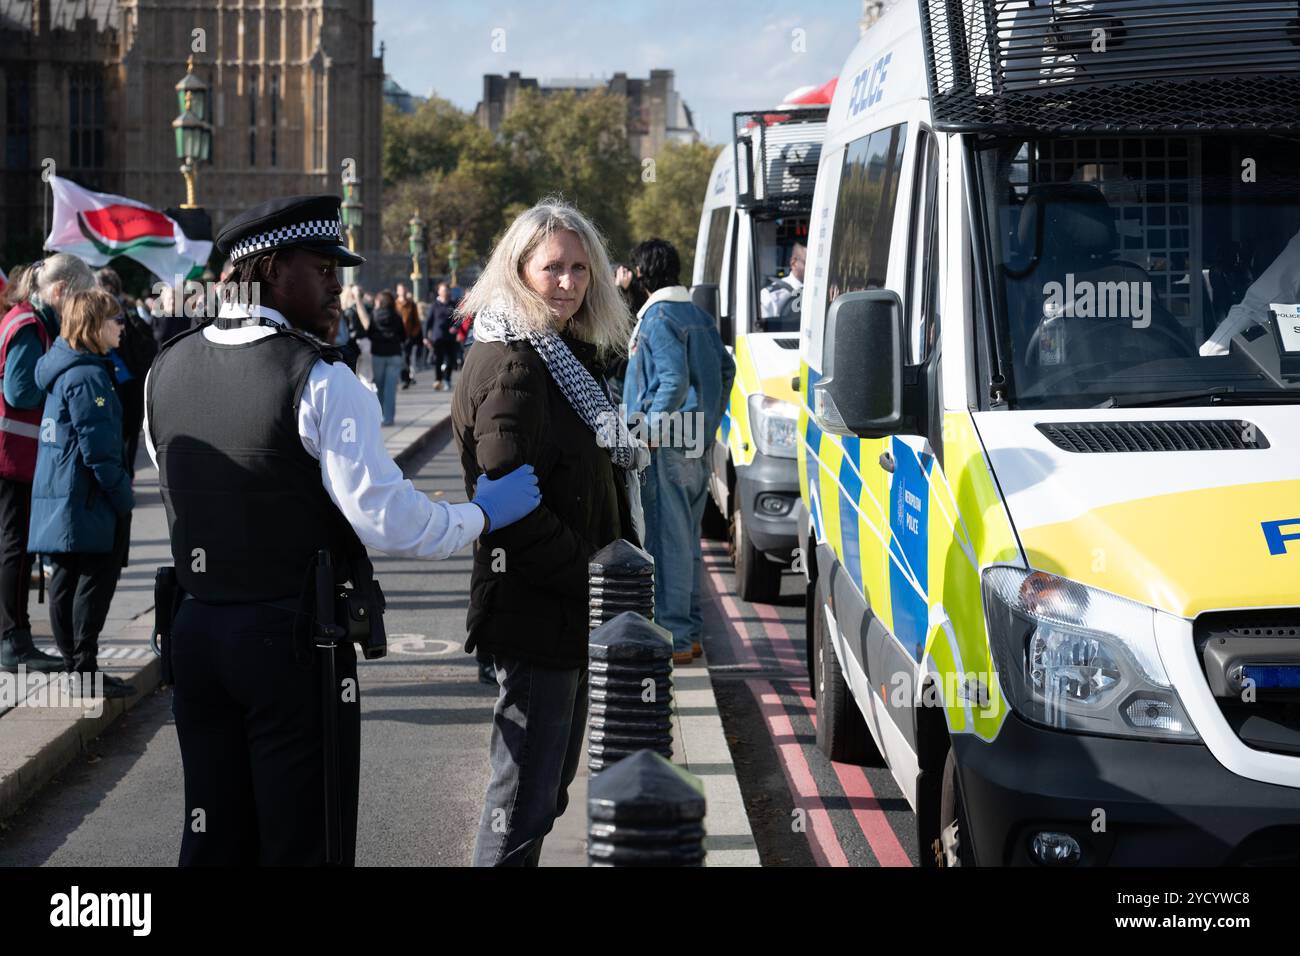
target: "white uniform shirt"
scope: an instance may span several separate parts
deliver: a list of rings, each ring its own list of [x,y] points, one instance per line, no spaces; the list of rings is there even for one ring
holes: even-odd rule
[[[443,559],[474,541],[483,533],[484,514],[476,504],[436,502],[414,488],[388,454],[382,441],[380,409],[376,396],[362,384],[345,364],[317,360],[310,373],[298,407],[298,432],[306,451],[320,462],[322,482],[328,494],[365,546],[398,556]],[[201,334],[216,344],[244,344],[275,333],[272,329],[258,325],[231,329],[205,328]],[[287,326],[287,320],[277,311],[261,305],[250,312]],[[157,458],[145,409],[144,432],[148,452],[156,467]],[[226,304],[220,313],[223,318],[241,317],[249,312]]]
[[[781,278],[791,289],[766,287],[760,291],[760,314],[764,317],[778,317],[788,300],[801,293],[803,281],[791,274]]]
[[[1268,313],[1272,304],[1294,304],[1300,301],[1300,231],[1290,240],[1276,258],[1248,288],[1241,302],[1233,305],[1214,333],[1200,346],[1201,356],[1228,355],[1232,338],[1256,324],[1269,327]]]

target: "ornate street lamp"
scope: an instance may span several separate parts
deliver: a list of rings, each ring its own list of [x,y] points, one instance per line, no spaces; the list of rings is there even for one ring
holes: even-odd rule
[[[417,302],[421,300],[421,281],[423,276],[420,270],[420,262],[425,250],[425,242],[423,233],[424,223],[420,218],[417,210],[409,221],[410,229],[410,237],[409,244],[412,261],[412,268],[411,279],[413,288],[412,293]]]
[[[346,232],[347,245],[350,251],[356,252],[356,233],[361,228],[363,219],[362,205],[359,198],[360,181],[345,163],[345,171],[343,175],[343,201],[341,205],[342,222]],[[355,282],[356,267],[347,267],[345,271],[345,283],[350,285]]]
[[[176,85],[180,115],[172,121],[175,138],[176,154],[181,163],[180,170],[186,181],[187,201],[180,207],[186,209],[197,209],[196,196],[197,163],[210,161],[212,130],[207,118],[207,103],[208,87],[193,71],[193,56],[187,60],[187,73]]]

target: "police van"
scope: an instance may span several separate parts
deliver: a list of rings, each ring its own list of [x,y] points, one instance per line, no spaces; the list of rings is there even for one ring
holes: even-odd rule
[[[845,66],[831,105],[815,188],[800,332],[798,459],[809,653],[819,746],[834,760],[885,764],[915,811],[923,862],[950,866],[1300,863],[1300,110],[1300,20],[1295,2],[922,0],[899,3],[866,32]]]
[[[734,141],[717,156],[702,207],[691,292],[693,300],[717,319],[721,335],[738,368],[712,452],[705,530],[710,536],[728,538],[739,596],[748,601],[773,602],[779,595],[783,569],[792,563],[800,503],[796,468],[798,400],[791,382],[798,371],[798,333],[808,219],[829,95],[827,87],[798,90],[776,109],[736,113]]]

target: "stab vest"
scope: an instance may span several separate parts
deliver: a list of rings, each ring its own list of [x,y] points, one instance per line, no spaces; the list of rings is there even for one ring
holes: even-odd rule
[[[34,481],[37,447],[44,402],[32,409],[14,408],[7,403],[0,387],[0,477],[28,483]],[[10,347],[16,334],[22,329],[35,326],[44,350],[48,351],[52,341],[43,321],[25,301],[14,306],[0,322],[0,384],[2,384]]]
[[[308,573],[318,550],[330,550],[338,580],[346,577],[346,556],[361,545],[323,487],[319,462],[304,449],[298,430],[298,405],[316,360],[340,361],[339,352],[301,333],[281,328],[251,343],[223,344],[208,341],[199,326],[171,339],[160,351],[149,374],[147,401],[149,432],[155,448],[177,579],[186,592],[209,604],[235,604],[300,597],[309,585]]]

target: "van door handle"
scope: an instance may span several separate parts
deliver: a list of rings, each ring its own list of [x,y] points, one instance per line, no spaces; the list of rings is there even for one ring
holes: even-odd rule
[[[891,474],[895,472],[895,460],[891,452],[887,450],[880,455],[879,460],[880,467]]]

